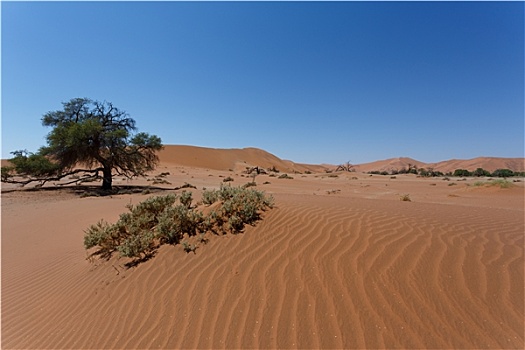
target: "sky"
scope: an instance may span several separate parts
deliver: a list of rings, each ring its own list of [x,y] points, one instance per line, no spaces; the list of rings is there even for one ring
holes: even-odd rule
[[[79,97],[111,102],[136,120],[138,130],[160,136],[164,144],[177,144],[219,148],[258,147],[284,159],[313,164],[350,162],[356,164],[396,157],[409,157],[425,162],[472,158],[480,156],[524,157],[524,2],[518,2],[186,2],[11,2],[1,1],[1,102],[2,158],[9,158],[11,151],[25,149],[34,152],[47,143],[45,137],[50,130],[40,123],[45,112],[60,110],[63,102]]]

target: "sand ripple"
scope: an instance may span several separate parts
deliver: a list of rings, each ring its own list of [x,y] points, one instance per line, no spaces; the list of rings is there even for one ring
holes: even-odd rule
[[[214,237],[195,254],[185,254],[180,247],[162,247],[155,258],[133,269],[125,270],[117,259],[95,266],[82,259],[81,232],[75,232],[67,251],[57,255],[35,250],[33,259],[21,259],[23,241],[8,238],[12,253],[3,249],[2,284],[2,348],[378,348],[522,348],[524,344],[523,212],[499,209],[471,208],[409,202],[371,200],[329,196],[277,195],[277,208],[267,213],[264,220],[241,235]],[[3,219],[10,228],[21,224],[21,217]]]

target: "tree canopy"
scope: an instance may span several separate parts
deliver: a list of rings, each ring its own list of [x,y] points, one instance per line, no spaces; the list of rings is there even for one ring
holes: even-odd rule
[[[162,149],[161,139],[157,136],[142,132],[133,134],[136,130],[135,121],[125,112],[114,107],[112,103],[95,101],[87,98],[75,98],[63,103],[63,109],[46,113],[42,118],[42,125],[53,128],[47,136],[47,146],[42,146],[36,154],[25,151],[15,151],[11,153],[15,156],[10,160],[12,166],[2,168],[2,181],[24,185],[33,182],[39,182],[41,185],[48,181],[56,181],[73,174],[83,173],[84,177],[77,181],[102,178],[102,189],[112,189],[112,175],[117,174],[130,178],[143,175],[148,171],[153,170],[158,162],[158,157],[156,152]],[[17,176],[24,176],[22,180]]]

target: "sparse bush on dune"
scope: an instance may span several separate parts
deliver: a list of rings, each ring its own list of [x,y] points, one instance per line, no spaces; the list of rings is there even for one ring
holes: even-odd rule
[[[216,234],[237,233],[242,231],[246,225],[253,225],[260,217],[260,212],[273,207],[273,198],[260,191],[239,187],[221,186],[220,190],[204,190],[203,195],[203,204],[210,205],[219,201],[220,204],[206,215],[192,207],[192,192],[184,191],[178,196],[173,194],[148,198],[135,206],[127,205],[129,212],[123,213],[115,224],[110,224],[102,220],[85,230],[84,245],[86,249],[98,248],[91,256],[98,255],[104,258],[109,258],[117,251],[120,256],[141,259],[151,256],[158,247],[163,244],[180,244],[185,237],[190,238],[200,234],[200,242],[206,242],[205,234],[209,232]],[[184,248],[185,252],[195,251],[197,245],[185,242]]]
[[[477,181],[472,184],[472,186],[477,187],[492,187],[509,188],[515,185],[511,182],[504,179],[497,179],[495,180],[485,182],[481,181]]]

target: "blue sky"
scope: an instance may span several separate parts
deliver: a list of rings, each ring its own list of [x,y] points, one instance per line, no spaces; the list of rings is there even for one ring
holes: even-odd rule
[[[360,163],[405,155],[425,162],[482,156],[524,157],[524,2],[330,2],[216,2],[1,2],[2,158],[8,158],[11,151],[21,149],[35,151],[45,143],[45,136],[50,130],[40,125],[43,113],[61,108],[61,103],[77,96],[109,101],[135,119],[139,129],[160,136],[165,144],[184,144],[218,148],[259,147],[285,159],[309,163]]]

